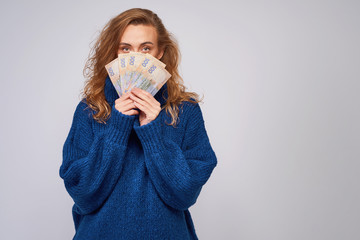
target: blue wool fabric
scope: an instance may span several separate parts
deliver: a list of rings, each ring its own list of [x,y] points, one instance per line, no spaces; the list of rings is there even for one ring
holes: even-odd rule
[[[175,240],[198,239],[190,213],[188,209],[195,203],[203,186],[209,178],[217,163],[217,158],[211,146],[207,135],[200,106],[187,101],[181,103],[179,107],[179,121],[175,128],[165,123],[171,123],[171,117],[162,109],[156,119],[140,127],[137,115],[125,115],[114,108],[114,101],[119,97],[108,76],[105,81],[105,97],[112,109],[110,117],[105,124],[99,123],[92,118],[93,111],[89,108],[84,99],[77,105],[70,130],[63,147],[63,160],[59,170],[59,175],[63,179],[66,190],[73,200],[72,215],[75,227],[75,240],[143,240],[163,240],[167,239]],[[163,107],[167,97],[167,85],[166,83],[154,97]]]

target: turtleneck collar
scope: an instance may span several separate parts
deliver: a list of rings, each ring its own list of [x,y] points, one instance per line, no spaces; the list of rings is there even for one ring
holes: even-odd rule
[[[111,81],[109,77],[110,76],[107,76],[105,82],[105,86],[104,90],[106,99],[108,103],[112,106],[117,98],[119,98],[119,96],[116,91],[116,90]],[[168,97],[167,88],[167,83],[165,83],[159,91],[155,94],[154,98],[158,101],[160,102],[161,106],[162,106],[165,104]]]

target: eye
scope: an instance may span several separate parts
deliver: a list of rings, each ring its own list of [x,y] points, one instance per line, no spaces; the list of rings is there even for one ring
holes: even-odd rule
[[[144,47],[143,47],[142,51],[146,52],[151,50],[150,49],[150,48],[146,46]]]
[[[119,49],[119,51],[117,52],[122,53],[128,53],[132,50],[128,47],[126,46],[120,46]]]

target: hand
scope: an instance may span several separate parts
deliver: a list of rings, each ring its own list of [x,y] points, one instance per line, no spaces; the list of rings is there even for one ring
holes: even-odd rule
[[[131,98],[130,100],[130,92],[128,92],[124,94],[119,98],[115,100],[115,108],[120,112],[127,115],[135,115],[139,114],[139,111],[132,108],[136,108],[135,104],[134,106],[134,102]]]
[[[161,104],[149,93],[139,88],[133,88],[130,93],[130,99],[134,100],[134,105],[139,109],[141,110],[139,116],[140,127],[154,120],[159,114],[161,110]]]

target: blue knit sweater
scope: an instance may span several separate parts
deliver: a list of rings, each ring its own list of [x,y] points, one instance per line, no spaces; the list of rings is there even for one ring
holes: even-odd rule
[[[114,108],[114,102],[118,97],[116,91],[108,77],[105,82],[105,98],[112,108],[112,113],[106,124],[101,124],[95,121],[91,116],[94,112],[88,107],[84,99],[77,105],[70,130],[63,147],[63,161],[58,173],[64,181],[66,190],[74,201],[72,213],[76,233],[73,239],[82,240],[111,240],[130,239],[163,240],[168,239],[175,240],[198,239],[194,227],[188,208],[195,203],[203,186],[207,181],[217,163],[217,159],[208,139],[201,110],[198,104],[187,102],[181,102],[179,115],[180,121],[176,128],[166,124],[171,122],[171,118],[163,109],[159,114],[156,119],[140,127],[138,117],[123,114]],[[162,106],[165,102],[167,97],[167,84],[165,84],[155,96]]]

